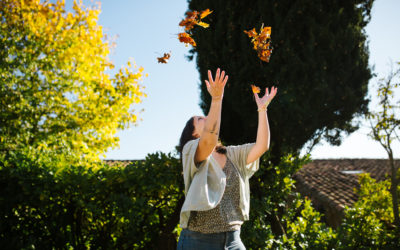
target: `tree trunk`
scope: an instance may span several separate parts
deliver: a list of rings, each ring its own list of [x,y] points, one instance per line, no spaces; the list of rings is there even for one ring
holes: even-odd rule
[[[286,235],[285,229],[284,228],[282,224],[278,215],[273,211],[271,212],[271,216],[269,216],[272,233],[276,236]]]

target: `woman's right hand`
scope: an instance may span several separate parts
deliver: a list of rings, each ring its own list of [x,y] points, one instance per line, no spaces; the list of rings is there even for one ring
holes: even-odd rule
[[[196,150],[194,162],[198,163],[203,161],[209,157],[212,153],[218,142],[218,137],[219,133],[221,116],[222,100],[224,92],[224,88],[228,79],[228,76],[225,76],[225,72],[220,73],[220,69],[218,67],[214,80],[209,69],[208,74],[208,80],[204,80],[207,86],[207,89],[212,98],[209,112],[205,120],[204,126],[199,133],[200,134],[200,138],[198,146]],[[195,123],[195,127],[197,126]]]
[[[228,75],[225,75],[225,71],[222,71],[222,73],[220,73],[220,69],[218,68],[215,75],[215,79],[214,81],[210,70],[208,70],[208,82],[206,79],[205,82],[207,86],[207,89],[213,100],[219,100],[223,98],[224,88],[228,79]]]

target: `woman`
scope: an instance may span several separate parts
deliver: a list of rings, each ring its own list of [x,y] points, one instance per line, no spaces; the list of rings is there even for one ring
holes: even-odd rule
[[[258,169],[260,156],[268,150],[270,137],[267,115],[267,107],[276,94],[277,89],[272,87],[270,94],[266,88],[266,93],[261,99],[256,92],[255,97],[258,108],[258,123],[257,138],[255,143],[224,147],[218,142],[223,94],[228,77],[224,71],[217,70],[214,80],[209,70],[208,72],[208,81],[206,80],[207,89],[212,98],[210,109],[207,117],[199,116],[192,117],[187,123],[182,133],[179,148],[181,154],[185,187],[185,201],[181,209],[180,222],[182,229],[178,244],[178,249],[245,249],[240,237],[240,228],[244,221],[249,219],[249,204],[250,198],[249,179]]]

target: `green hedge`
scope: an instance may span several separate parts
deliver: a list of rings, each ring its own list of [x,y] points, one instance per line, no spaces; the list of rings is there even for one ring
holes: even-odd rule
[[[79,166],[53,167],[36,160],[31,160],[24,155],[14,155],[2,159],[0,167],[0,187],[2,194],[0,198],[0,236],[2,249],[69,249],[157,249],[159,245],[165,246],[176,244],[175,236],[170,237],[177,225],[176,221],[183,198],[183,183],[181,175],[181,166],[179,160],[169,155],[158,153],[147,156],[145,161],[137,161],[125,167],[121,166],[109,166],[105,164],[99,164],[97,168],[90,168]]]
[[[0,157],[0,243],[1,249],[175,249],[180,230],[178,226],[180,210],[184,200],[181,162],[174,155],[159,153],[148,155],[145,160],[133,162],[126,166],[97,163],[68,164],[52,161],[44,155],[38,158],[25,153],[14,153]],[[309,158],[302,158],[289,156],[283,157],[278,165],[270,164],[267,154],[261,160],[260,170],[251,178],[251,202],[250,221],[245,222],[242,228],[242,239],[248,249],[389,249],[400,245],[399,239],[390,224],[393,219],[388,192],[388,182],[376,183],[368,177],[361,178],[360,199],[352,209],[348,208],[345,219],[338,231],[332,230],[320,221],[321,215],[312,208],[311,202],[294,192],[294,182],[290,176],[307,162]]]
[[[44,155],[39,157],[26,153],[15,153],[2,158],[0,168],[0,186],[2,193],[0,200],[1,222],[0,229],[1,245],[6,249],[47,249],[51,248],[98,249],[175,249],[179,231],[179,213],[184,200],[181,161],[170,154],[157,153],[148,155],[145,160],[133,162],[126,166],[119,165],[111,166],[100,163],[67,164],[53,161]],[[268,162],[268,156],[263,156],[260,169],[251,180],[252,199],[250,220],[243,225],[242,238],[248,249],[257,249],[269,247],[291,247],[303,243],[285,240],[275,235],[270,224],[279,223],[287,230],[298,226],[297,220],[302,210],[313,210],[297,194],[293,193],[294,181],[290,178],[291,174],[301,167],[309,159],[286,156],[277,167]],[[291,235],[301,235],[306,230],[292,230]],[[311,240],[306,237],[303,241]],[[278,218],[275,222],[272,218]]]

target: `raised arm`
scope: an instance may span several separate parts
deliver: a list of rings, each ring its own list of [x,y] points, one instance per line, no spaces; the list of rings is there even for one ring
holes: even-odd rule
[[[213,80],[210,69],[208,72],[208,76],[209,80],[205,80],[206,86],[207,84],[207,89],[212,98],[212,100],[209,112],[205,120],[203,131],[201,132],[198,147],[196,151],[195,158],[195,163],[203,161],[211,154],[218,142],[218,138],[220,126],[221,116],[222,102],[224,90],[228,77],[223,70],[221,74],[219,68],[218,68],[215,76],[215,80]]]
[[[246,165],[256,160],[260,157],[269,149],[270,141],[270,133],[268,120],[267,113],[267,106],[272,100],[275,96],[277,92],[277,88],[273,87],[271,89],[271,94],[266,87],[266,92],[264,96],[260,99],[257,93],[254,93],[256,101],[258,108],[258,125],[256,142],[250,151],[248,155]]]

